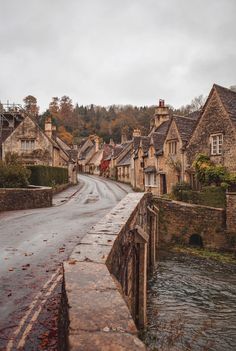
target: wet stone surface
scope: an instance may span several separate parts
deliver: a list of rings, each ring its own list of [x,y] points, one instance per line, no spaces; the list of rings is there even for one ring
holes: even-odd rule
[[[201,351],[236,351],[236,265],[228,264],[224,264],[183,254],[162,252],[159,258],[159,262],[149,282],[148,301],[148,324],[147,329],[142,336],[145,343],[149,346],[149,350],[159,350],[178,351],[182,350]]]

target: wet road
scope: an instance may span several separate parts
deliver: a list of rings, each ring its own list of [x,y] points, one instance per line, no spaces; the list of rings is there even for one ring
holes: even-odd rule
[[[6,212],[0,214],[0,237],[1,241],[0,252],[0,350],[27,350],[50,349],[50,347],[43,347],[43,343],[37,346],[34,340],[29,342],[31,334],[37,335],[37,324],[40,316],[48,301],[58,287],[61,281],[61,263],[68,258],[74,247],[85,234],[87,230],[108,212],[131,190],[128,186],[90,176],[81,175],[79,187],[74,187],[64,193],[58,194],[54,199],[54,207],[41,209]],[[48,335],[44,329],[44,335]]]
[[[236,351],[236,312],[235,308],[236,298],[236,264],[223,264],[219,262],[191,256],[186,254],[170,252],[160,252],[160,260],[149,282],[148,303],[148,327],[144,339],[150,350],[171,351]]]

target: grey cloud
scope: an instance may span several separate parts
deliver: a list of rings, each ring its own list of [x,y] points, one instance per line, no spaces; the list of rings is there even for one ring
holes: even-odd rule
[[[235,38],[236,30],[235,20],[236,4],[235,0],[164,0],[69,0],[10,0],[2,1],[0,17],[0,100],[12,100],[19,103],[25,95],[30,93],[36,96],[43,110],[45,109],[52,96],[68,94],[73,100],[83,104],[95,103],[108,105],[113,103],[152,104],[160,97],[164,98],[173,105],[178,106],[189,102],[193,97],[202,93],[207,94],[213,82],[228,86],[236,83],[235,60],[236,51]]]

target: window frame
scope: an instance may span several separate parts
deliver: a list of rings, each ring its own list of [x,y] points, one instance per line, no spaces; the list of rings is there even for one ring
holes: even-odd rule
[[[222,155],[223,147],[223,133],[215,133],[210,135],[210,147],[211,155],[213,156]]]
[[[34,150],[35,148],[35,139],[20,139],[21,145],[21,151],[25,152]]]
[[[171,155],[176,155],[177,153],[177,140],[171,140],[173,141],[168,141],[168,154]]]

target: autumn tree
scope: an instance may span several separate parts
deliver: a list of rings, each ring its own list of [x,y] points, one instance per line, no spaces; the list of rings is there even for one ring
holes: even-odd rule
[[[39,109],[38,104],[37,106],[37,101],[36,97],[35,97],[31,95],[27,95],[23,100],[24,104],[24,108],[29,116],[34,117],[32,118],[36,118],[38,117]]]
[[[49,105],[49,111],[52,117],[57,118],[55,119],[59,118],[60,110],[59,102],[59,98],[57,97],[53,97],[52,100]]]
[[[64,126],[60,126],[58,129],[58,135],[63,141],[69,145],[71,145],[73,142],[73,136],[66,130]]]

